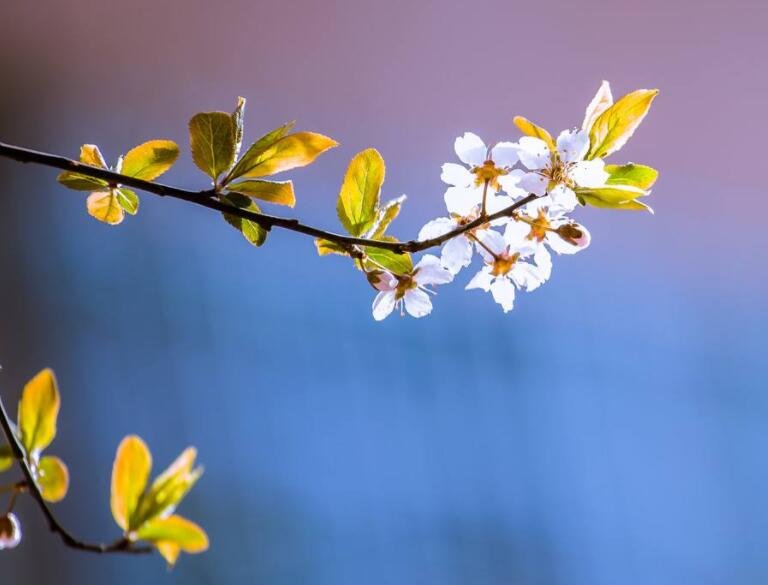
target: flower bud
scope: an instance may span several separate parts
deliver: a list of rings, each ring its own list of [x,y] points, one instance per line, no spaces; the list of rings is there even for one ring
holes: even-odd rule
[[[12,513],[8,513],[8,514],[0,518],[0,550],[15,548],[20,542],[22,536],[20,524],[16,516]]]
[[[588,231],[577,223],[566,223],[557,228],[556,233],[564,240],[570,244],[580,248],[586,248],[590,242],[590,235]]]

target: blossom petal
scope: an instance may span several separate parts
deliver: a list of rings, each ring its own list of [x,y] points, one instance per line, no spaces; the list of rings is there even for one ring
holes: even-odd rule
[[[491,285],[490,290],[494,299],[502,308],[505,313],[513,309],[515,296],[515,288],[508,278],[500,278],[495,280]]]
[[[454,163],[445,163],[442,167],[441,180],[449,185],[463,187],[469,187],[473,182],[475,177],[465,166]]]
[[[473,250],[471,242],[465,236],[459,236],[447,242],[443,248],[441,261],[443,266],[454,275],[458,273],[461,269],[471,264]]]
[[[433,255],[427,254],[418,262],[414,269],[414,280],[419,286],[428,285],[446,284],[453,280],[453,274],[448,270],[442,266],[440,259]],[[455,238],[458,239],[465,239],[463,238]]]
[[[497,167],[506,168],[510,168],[516,164],[519,160],[518,149],[519,148],[517,144],[510,142],[500,142],[493,147],[491,157]]]
[[[456,227],[456,223],[452,218],[442,217],[430,221],[421,228],[417,238],[419,241],[423,241],[444,235]]]
[[[529,192],[522,188],[521,188],[519,184],[522,178],[526,173],[521,169],[516,169],[511,171],[506,175],[500,176],[498,179],[499,184],[504,192],[514,198],[518,198],[524,196]]]
[[[462,216],[466,216],[471,214],[476,206],[480,204],[482,200],[482,192],[476,189],[463,188],[459,187],[449,187],[446,191],[444,197],[447,209],[451,213]]]
[[[495,230],[487,229],[477,234],[478,239],[489,249],[496,254],[500,254],[507,251],[507,245],[502,235]],[[492,258],[487,250],[478,244],[478,249],[485,259],[489,261],[493,259]]]
[[[395,304],[396,291],[383,291],[378,293],[373,302],[372,308],[374,320],[380,321],[386,318],[393,311]]]
[[[604,170],[605,164],[600,158],[587,161],[580,161],[574,165],[569,174],[576,184],[582,187],[599,187],[603,186],[609,177],[609,174]]]
[[[551,158],[551,153],[546,143],[542,140],[536,137],[524,136],[518,141],[518,155],[521,163],[530,170],[541,170],[549,165]]]
[[[520,288],[530,291],[537,289],[546,279],[543,276],[542,270],[538,267],[527,262],[523,262],[517,261],[508,274],[509,278]],[[546,249],[541,246],[540,249]]]
[[[412,289],[406,292],[404,299],[406,311],[415,318],[419,318],[428,315],[432,310],[432,305],[431,300],[428,294],[422,290],[418,289]]]
[[[531,226],[524,222],[517,220],[513,220],[508,223],[505,230],[504,237],[505,241],[511,248],[515,248],[520,245],[524,244],[527,240],[531,232]]]
[[[490,272],[489,268],[486,266],[475,275],[466,286],[464,290],[478,289],[478,288],[488,292],[494,279]]]
[[[565,130],[558,135],[557,144],[558,152],[562,161],[566,163],[581,161],[588,152],[590,143],[589,137],[589,133],[585,131],[577,131]]]
[[[481,166],[486,159],[487,153],[487,147],[480,137],[467,131],[462,137],[458,137],[455,141],[455,151],[460,160],[466,164],[472,166]]]
[[[564,185],[560,184],[551,189],[549,193],[552,203],[552,207],[556,210],[572,211],[578,205],[578,201],[574,191]]]
[[[520,179],[517,186],[527,193],[532,193],[540,197],[546,194],[549,182],[548,178],[536,172],[531,172],[524,175]]]
[[[537,277],[541,279],[541,283],[545,282],[551,277],[552,267],[552,260],[549,251],[543,246],[539,246],[533,257],[533,260],[537,269]]]

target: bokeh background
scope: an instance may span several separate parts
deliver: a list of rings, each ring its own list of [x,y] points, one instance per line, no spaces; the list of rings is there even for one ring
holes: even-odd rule
[[[279,231],[258,251],[209,211],[144,195],[140,215],[113,229],[86,216],[82,197],[55,185],[55,171],[0,161],[0,392],[14,404],[25,381],[44,365],[55,367],[64,397],[59,436],[51,450],[70,463],[71,493],[55,510],[83,539],[110,540],[118,535],[108,510],[109,474],[115,447],[126,433],[144,436],[161,468],[189,443],[197,446],[207,472],[180,511],[204,525],[213,540],[209,554],[186,558],[169,574],[159,558],[91,557],[61,547],[30,502],[19,507],[26,534],[21,548],[0,555],[0,581],[9,583],[112,584],[154,583],[579,585],[758,584],[768,581],[768,420],[765,220],[766,4],[756,1],[546,2],[319,2],[4,0],[0,20],[0,140],[74,156],[82,142],[98,143],[110,159],[144,140],[163,137],[187,144],[186,120],[197,111],[231,108],[237,95],[248,97],[247,139],[294,117],[301,128],[328,133],[343,144],[312,167],[292,173],[299,199],[296,216],[335,229],[335,199],[347,160],[362,147],[377,146],[389,164],[383,196],[410,195],[393,232],[405,238],[442,211],[440,164],[453,159],[452,140],[467,129],[492,140],[518,137],[511,116],[523,114],[555,131],[581,123],[584,108],[605,77],[618,95],[639,87],[659,87],[662,92],[645,124],[615,160],[649,163],[663,172],[651,200],[656,216],[586,209],[577,214],[594,235],[588,253],[557,259],[553,279],[505,316],[485,293],[463,290],[469,271],[441,290],[432,317],[419,321],[394,317],[377,325],[369,315],[373,293],[347,261],[317,257],[311,239]],[[164,178],[180,186],[202,189],[207,181],[187,156]]]

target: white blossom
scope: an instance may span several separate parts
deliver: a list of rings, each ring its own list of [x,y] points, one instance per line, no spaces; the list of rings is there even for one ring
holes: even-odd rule
[[[506,241],[513,246],[529,243],[535,246],[542,246],[546,245],[558,254],[573,254],[582,250],[589,246],[591,239],[589,231],[583,226],[570,219],[561,211],[553,211],[545,207],[539,207],[517,213],[512,221],[507,223],[504,236]]]
[[[440,260],[436,256],[427,254],[423,257],[409,274],[401,275],[396,275],[386,271],[379,272],[372,281],[373,285],[379,292],[373,302],[372,308],[374,320],[380,321],[387,317],[395,308],[399,308],[401,315],[406,311],[413,317],[418,318],[428,315],[432,310],[432,303],[428,293],[434,293],[426,286],[444,284],[453,281],[453,274],[441,266]]]
[[[0,517],[0,550],[15,548],[20,542],[22,537],[21,526],[15,514],[9,512],[4,516]]]

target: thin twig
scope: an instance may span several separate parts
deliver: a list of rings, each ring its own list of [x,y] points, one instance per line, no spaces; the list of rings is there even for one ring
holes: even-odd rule
[[[402,242],[383,241],[342,235],[304,224],[295,219],[259,213],[231,206],[219,200],[214,189],[199,191],[188,190],[131,177],[105,169],[91,166],[69,158],[29,149],[0,142],[0,156],[24,163],[33,163],[72,172],[106,181],[111,185],[121,184],[163,197],[171,197],[254,222],[266,230],[276,227],[331,241],[350,251],[356,246],[380,248],[402,254],[420,252],[440,245],[451,239],[480,226],[494,219],[510,216],[515,210],[536,199],[536,195],[531,194],[510,206],[491,215],[487,215],[483,212],[477,219],[440,236],[423,241],[413,240]]]
[[[93,544],[82,541],[73,536],[57,519],[44,499],[36,482],[32,471],[26,458],[24,450],[15,434],[1,397],[0,398],[0,424],[12,451],[15,459],[25,478],[25,484],[29,493],[36,502],[47,520],[51,531],[58,534],[65,545],[71,548],[83,551],[102,554],[109,553],[118,553],[141,554],[152,552],[152,548],[141,546],[135,546],[134,543],[125,538],[121,538],[112,543],[104,544]]]

